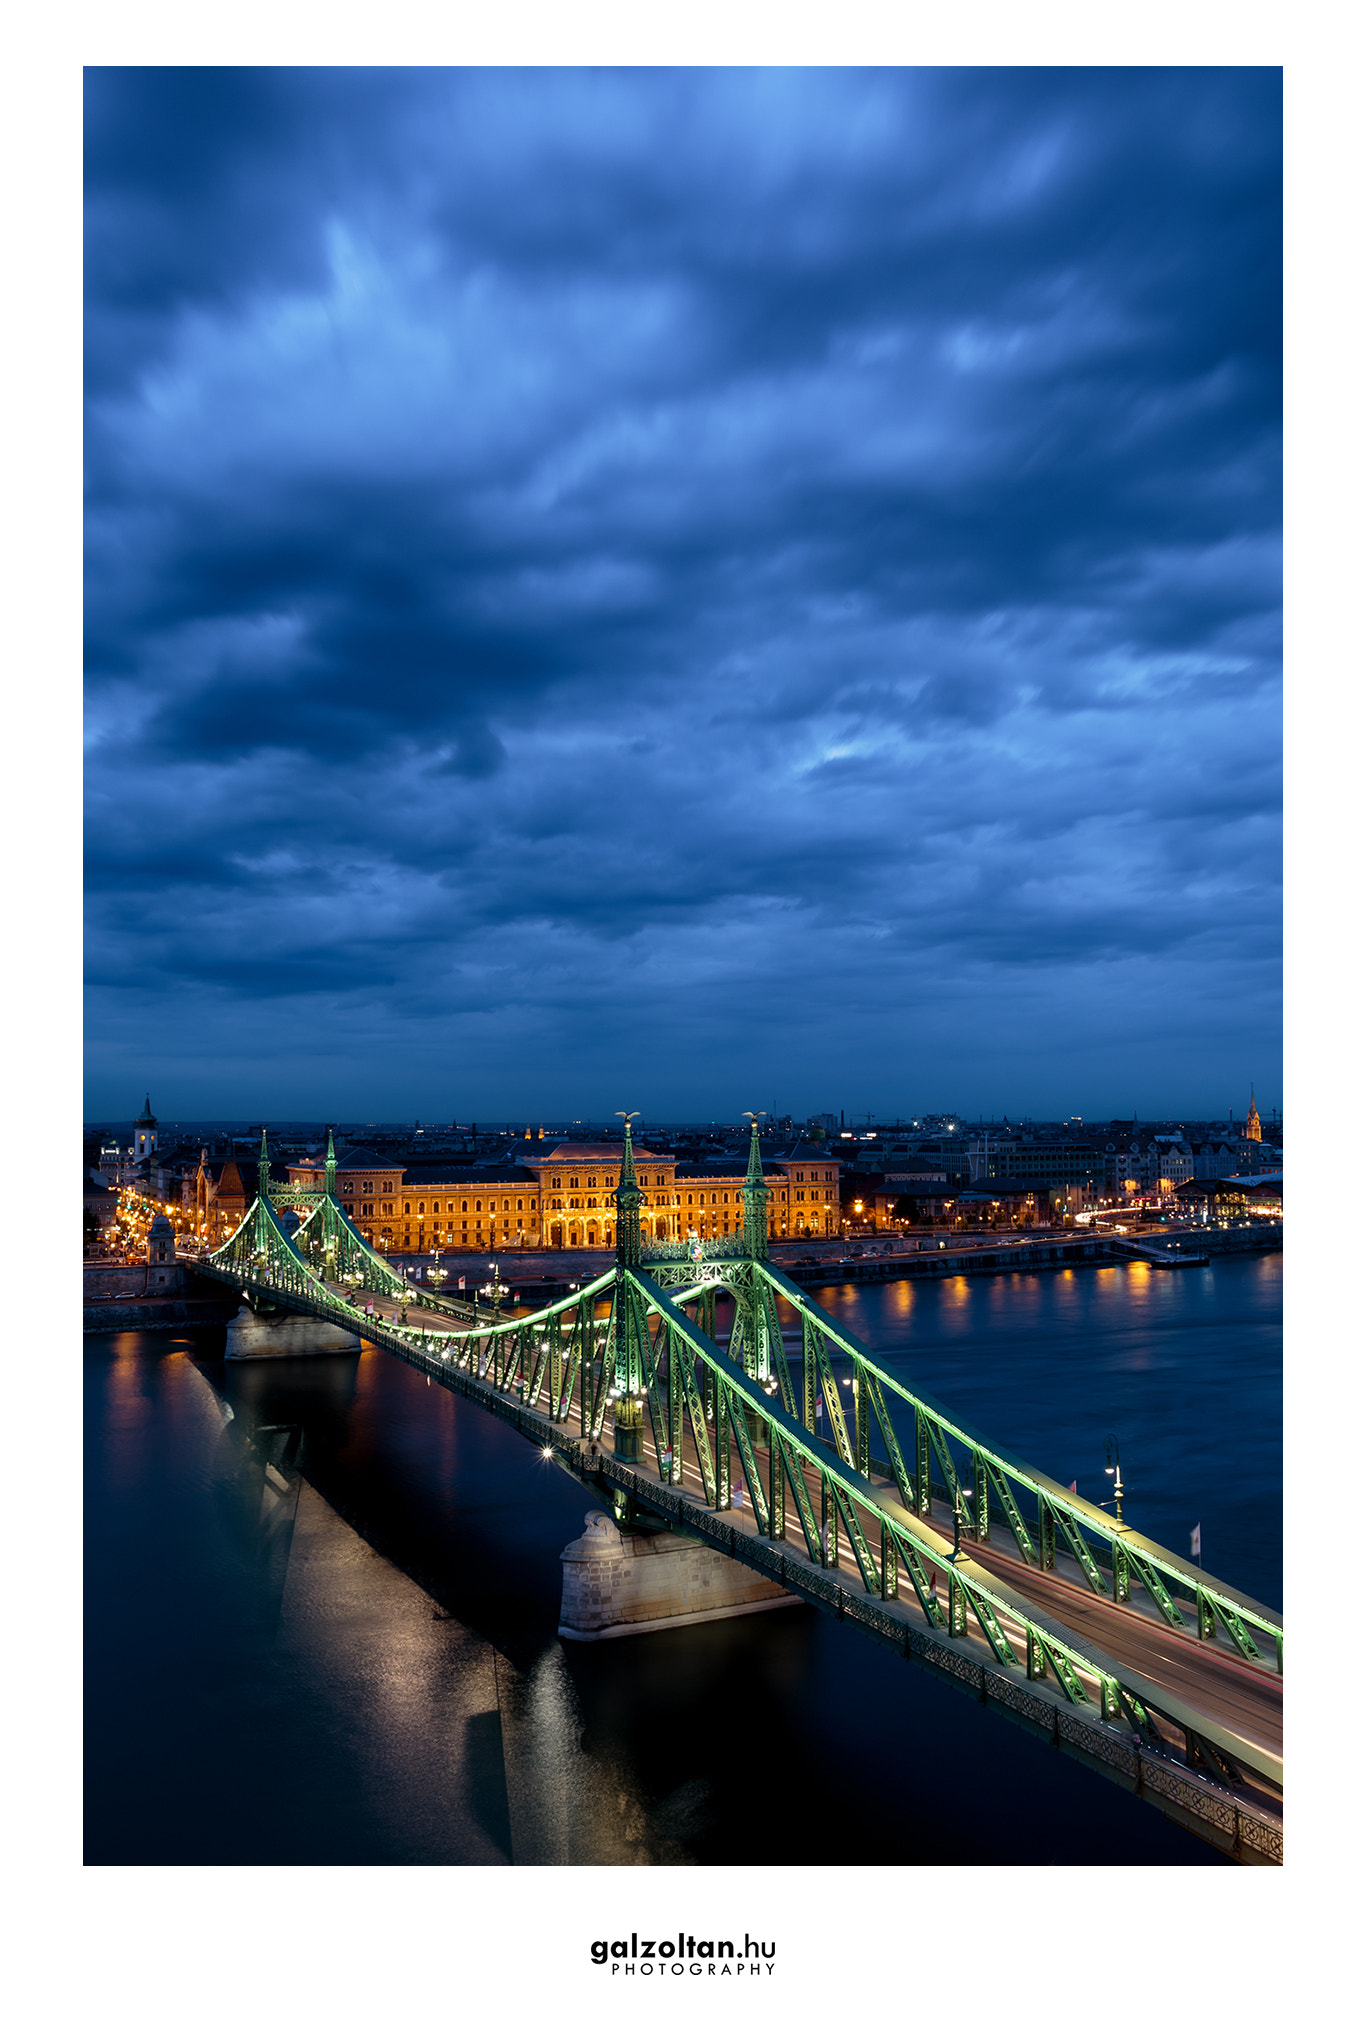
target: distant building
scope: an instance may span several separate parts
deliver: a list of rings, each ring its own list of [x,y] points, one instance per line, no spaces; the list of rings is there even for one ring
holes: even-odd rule
[[[1257,1220],[1273,1220],[1283,1215],[1283,1175],[1269,1172],[1261,1175],[1237,1175],[1216,1179],[1199,1178],[1183,1183],[1176,1193],[1176,1200],[1182,1210],[1197,1220],[1209,1222]]]
[[[1260,1143],[1262,1139],[1261,1125],[1255,1102],[1254,1083],[1251,1089],[1250,1105],[1244,1127],[1243,1135],[1245,1140]]]
[[[193,1207],[195,1227],[211,1248],[231,1236],[257,1196],[259,1164],[256,1154],[248,1156],[245,1151],[220,1159],[211,1159],[204,1149],[192,1175],[187,1174],[182,1185],[182,1205]],[[290,1174],[276,1162],[270,1164],[271,1185],[286,1186]]]
[[[153,1219],[148,1229],[146,1291],[172,1291],[179,1285],[179,1271],[176,1258],[175,1233],[172,1224],[164,1213],[158,1213]]]
[[[155,1150],[157,1143],[158,1120],[151,1111],[149,1092],[142,1112],[136,1123],[132,1156],[135,1163],[148,1159]]]
[[[970,1185],[977,1190],[1008,1180],[1023,1183],[1030,1189],[1047,1190],[1052,1204],[1073,1211],[1094,1206],[1105,1188],[1107,1176],[1106,1155],[1095,1143],[1070,1140],[1001,1139],[982,1137],[968,1143]]]
[[[1136,1135],[1125,1144],[1106,1147],[1105,1187],[1109,1199],[1120,1202],[1155,1197],[1168,1199],[1180,1183],[1197,1175],[1200,1162],[1198,1151],[1180,1134],[1147,1132]],[[1220,1166],[1229,1163],[1225,1155]],[[1221,1169],[1211,1161],[1214,1170]]]

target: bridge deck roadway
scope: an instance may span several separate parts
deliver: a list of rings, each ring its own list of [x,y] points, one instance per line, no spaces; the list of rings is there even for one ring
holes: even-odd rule
[[[1100,1598],[1087,1587],[1037,1570],[993,1543],[970,1543],[970,1558],[1102,1650],[1233,1729],[1278,1759],[1283,1751],[1282,1685],[1278,1675],[1235,1658],[1132,1609]],[[1186,1608],[1193,1628],[1193,1606]]]
[[[1039,1572],[995,1541],[983,1543],[963,1537],[962,1557],[993,1575],[1098,1650],[1278,1759],[1282,1756],[1282,1681],[1272,1669],[1260,1670],[1219,1647],[1182,1634],[1139,1606],[1117,1604],[1063,1575]],[[410,1301],[407,1312],[408,1327],[450,1330],[450,1321]],[[699,1474],[693,1464],[684,1463],[684,1485],[695,1502],[706,1503]],[[807,1469],[807,1482],[817,1514],[820,1500],[818,1472]],[[745,1532],[757,1532],[748,1504],[737,1514],[736,1523]],[[390,1301],[376,1316],[388,1327],[397,1323],[397,1308]],[[732,1449],[732,1477],[737,1487],[744,1475],[737,1451]],[[895,1484],[876,1476],[870,1481],[895,1497]],[[759,1447],[755,1455],[766,1478],[767,1450]],[[788,1531],[800,1541],[800,1528],[789,1510]],[[952,1531],[940,1517],[928,1521],[940,1533]],[[846,1567],[853,1559],[846,1549],[842,1558]],[[1192,1620],[1194,1607],[1180,1606]]]

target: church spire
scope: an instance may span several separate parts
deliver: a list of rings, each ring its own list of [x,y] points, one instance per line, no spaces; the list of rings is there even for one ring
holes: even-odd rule
[[[134,1157],[139,1161],[151,1155],[157,1147],[157,1120],[151,1109],[149,1092],[148,1091],[142,1115],[138,1118],[135,1126]]]

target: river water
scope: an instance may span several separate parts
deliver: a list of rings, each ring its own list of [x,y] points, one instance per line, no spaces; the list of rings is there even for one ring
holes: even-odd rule
[[[87,1859],[94,1864],[762,1864],[1220,1863],[1216,1853],[1125,1793],[830,1617],[806,1606],[596,1646],[557,1640],[561,1547],[580,1532],[589,1496],[500,1423],[379,1351],[226,1364],[222,1329],[87,1338]],[[909,1380],[1000,1443],[1095,1498],[1106,1496],[1103,1436],[1120,1435],[1128,1519],[1178,1550],[1198,1521],[1207,1568],[1273,1606],[1281,1584],[1280,1257],[1272,1254],[1165,1273],[1141,1265],[821,1290],[815,1295]]]

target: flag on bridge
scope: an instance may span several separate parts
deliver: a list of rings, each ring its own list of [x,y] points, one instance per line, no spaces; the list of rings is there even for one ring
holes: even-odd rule
[[[1201,1523],[1197,1523],[1190,1536],[1190,1544],[1191,1558],[1200,1560],[1202,1556],[1201,1533]]]
[[[1073,1480],[1068,1487],[1072,1494],[1077,1494],[1077,1480]]]
[[[465,1276],[461,1275],[458,1280],[458,1287],[462,1292],[465,1288],[466,1282]]]

